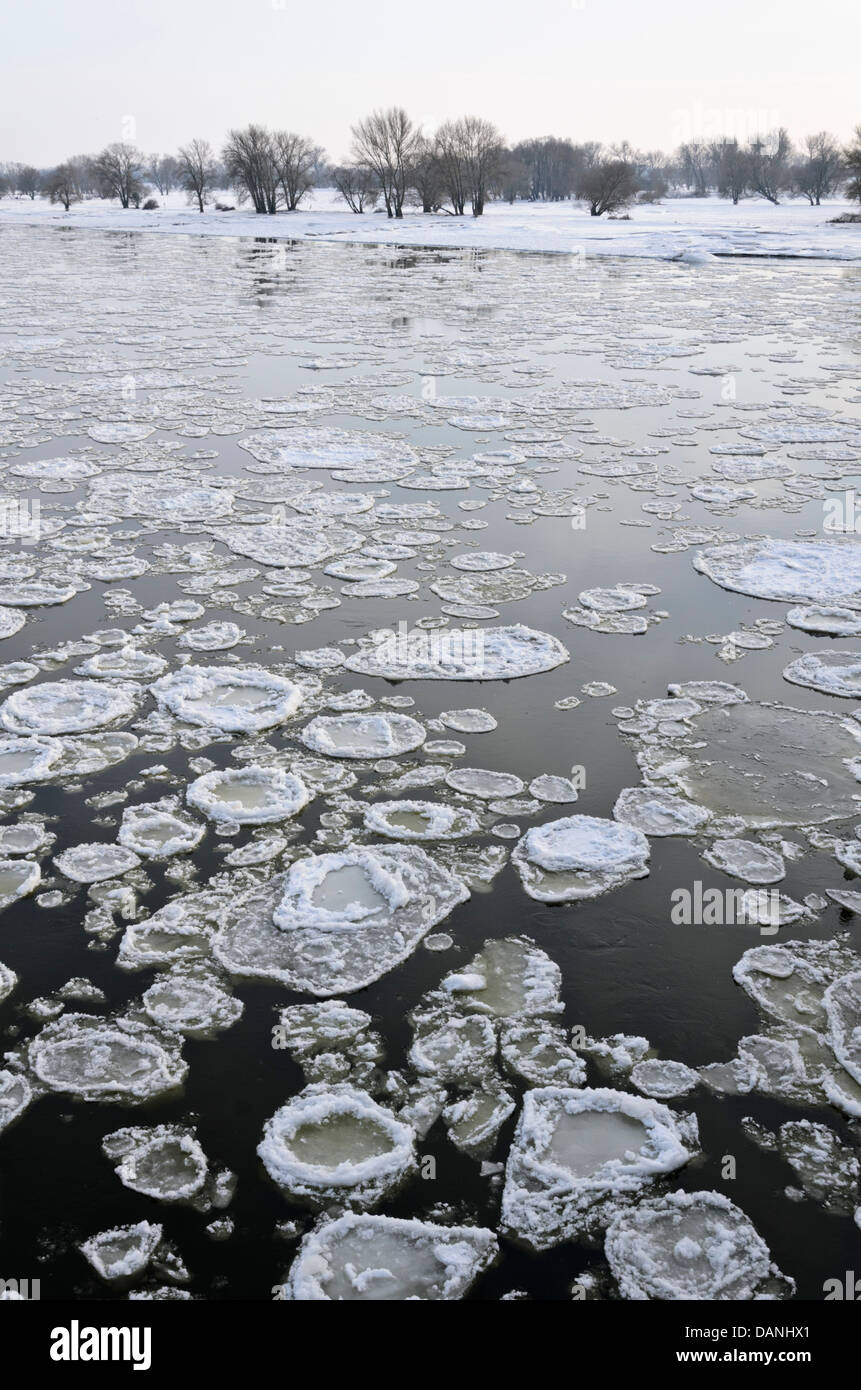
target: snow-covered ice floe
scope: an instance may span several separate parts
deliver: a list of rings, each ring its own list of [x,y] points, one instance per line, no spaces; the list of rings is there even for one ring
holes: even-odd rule
[[[394,801],[372,803],[364,810],[365,829],[392,839],[408,841],[443,840],[460,838],[474,834],[478,828],[478,818],[467,808],[423,801],[402,799]]]
[[[855,539],[796,540],[766,538],[726,542],[706,548],[694,556],[694,566],[723,588],[760,598],[787,602],[837,605],[854,611],[861,608],[861,543]]]
[[[436,863],[417,845],[386,845],[301,858],[268,883],[249,890],[223,910],[213,952],[226,970],[239,977],[269,980],[320,996],[351,992],[377,980],[408,957],[428,931],[470,896],[463,881]]]
[[[402,1184],[415,1168],[415,1131],[366,1094],[347,1086],[328,1088],[311,1086],[280,1108],[266,1123],[258,1152],[270,1177],[289,1197],[317,1208],[340,1206],[363,1210],[373,1207]]]
[[[309,803],[310,793],[299,777],[282,769],[251,764],[239,769],[216,770],[202,775],[190,784],[186,793],[188,803],[214,821],[241,824],[266,824],[295,816]]]
[[[115,1171],[122,1184],[130,1190],[168,1204],[188,1205],[200,1211],[207,1211],[213,1206],[222,1208],[229,1203],[235,1186],[235,1176],[226,1170],[213,1171],[202,1147],[193,1130],[184,1125],[160,1124],[152,1127],[142,1126],[124,1127],[106,1135],[102,1142],[102,1151],[115,1166]]]
[[[673,1112],[657,1101],[610,1089],[543,1087],[527,1091],[507,1165],[502,1201],[502,1226],[507,1235],[539,1252],[568,1241],[594,1242],[621,1208],[633,1204],[655,1180],[684,1166],[698,1150],[698,1131],[695,1117]]]
[[[512,861],[518,869],[526,892],[540,901],[563,902],[596,897],[631,880],[648,875],[649,845],[644,833],[634,827],[591,816],[575,815],[532,828],[525,833],[512,853]]]
[[[127,720],[135,711],[138,689],[118,684],[109,685],[95,681],[59,681],[47,682],[13,693],[0,705],[0,720],[6,729],[15,734],[53,735],[86,731],[101,728],[110,723]]]
[[[300,732],[301,740],[309,750],[331,756],[360,759],[394,757],[418,747],[425,741],[426,734],[421,724],[405,714],[375,712],[370,714],[354,713],[315,716]]]
[[[676,1192],[643,1201],[635,1208],[621,1211],[608,1226],[604,1250],[622,1297],[631,1300],[697,1300],[712,1301],[790,1298],[796,1286],[775,1267],[766,1245],[747,1216],[725,1196],[714,1191]]]
[[[379,676],[389,680],[428,679],[479,681],[512,679],[549,671],[569,660],[569,652],[558,639],[549,634],[520,625],[514,625],[438,633],[419,630],[402,641],[393,633],[384,633],[346,660],[346,669],[366,676]]]
[[[160,1224],[141,1221],[134,1224],[102,1232],[85,1241],[79,1248],[96,1273],[108,1284],[124,1287],[139,1278],[145,1273],[162,1239],[164,1229]]]
[[[151,688],[159,704],[185,722],[232,732],[251,732],[264,730],[282,723],[296,711],[302,699],[301,690],[290,681],[260,668],[239,666],[203,667],[190,665],[160,678]]]
[[[349,1212],[335,1220],[324,1223],[304,1239],[284,1285],[284,1298],[296,1301],[380,1301],[455,1300],[463,1298],[477,1278],[498,1259],[498,1244],[493,1232],[483,1227],[444,1226],[431,1222]]]
[[[65,1092],[83,1100],[132,1104],[145,1102],[175,1091],[182,1085],[188,1070],[180,1051],[181,1039],[175,1034],[126,1019],[113,1020],[75,1013],[65,1015],[45,1027],[29,1045],[29,1063],[36,1078],[49,1090]]]

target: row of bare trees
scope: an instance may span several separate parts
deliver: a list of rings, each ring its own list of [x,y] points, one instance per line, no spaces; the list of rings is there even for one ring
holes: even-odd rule
[[[96,155],[73,157],[47,172],[25,164],[0,165],[0,193],[32,199],[42,195],[66,208],[86,197],[101,196],[117,200],[123,208],[159,205],[149,197],[182,189],[201,213],[217,190],[231,188],[239,202],[250,202],[258,214],[297,210],[313,186],[332,185],[352,212],[359,214],[379,205],[389,218],[402,219],[406,205],[420,206],[425,213],[481,216],[489,199],[552,201],[575,198],[586,202],[592,215],[614,214],[636,200],[656,201],[672,188],[699,197],[715,192],[735,203],[752,194],[777,204],[783,195],[802,196],[814,207],[843,187],[848,196],[861,202],[861,125],[846,149],[829,132],[816,132],[795,149],[784,127],[742,142],[735,138],[687,141],[670,158],[659,151],[639,152],[626,143],[608,147],[549,136],[523,141],[509,148],[493,123],[471,115],[444,122],[434,134],[426,135],[400,106],[374,112],[353,126],[351,160],[335,167],[326,164],[323,150],[303,135],[253,124],[230,131],[219,156],[205,139],[195,138],[174,154],[144,154],[131,143],[113,143]]]

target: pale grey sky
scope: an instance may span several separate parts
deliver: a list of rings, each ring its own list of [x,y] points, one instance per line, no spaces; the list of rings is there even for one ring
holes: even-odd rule
[[[407,0],[121,0],[31,0],[19,5],[8,2],[0,22],[0,158],[46,165],[127,137],[148,151],[170,151],[197,134],[219,146],[228,127],[254,120],[307,133],[338,160],[349,152],[350,124],[372,108],[398,103],[429,128],[447,117],[474,113],[494,120],[510,140],[549,133],[669,149],[691,135],[749,134],[781,122],[797,137],[825,127],[844,139],[861,120],[858,61],[861,44],[861,0],[725,0],[707,5],[698,0],[441,0],[423,6]]]

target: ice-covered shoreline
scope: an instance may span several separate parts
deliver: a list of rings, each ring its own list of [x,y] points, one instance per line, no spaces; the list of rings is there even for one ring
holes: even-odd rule
[[[844,199],[831,199],[817,208],[798,200],[774,206],[761,199],[748,199],[736,206],[718,198],[669,198],[656,205],[634,205],[626,219],[592,218],[580,203],[491,205],[481,219],[408,211],[402,220],[389,221],[381,212],[352,215],[331,190],[317,190],[306,208],[294,213],[256,215],[248,208],[201,214],[188,206],[183,193],[170,194],[157,211],[123,210],[115,203],[95,199],[72,206],[68,213],[43,201],[0,198],[0,228],[27,225],[110,231],[132,230],[174,235],[241,236],[430,248],[501,250],[630,258],[699,260],[720,257],[766,257],[855,262],[861,260],[861,224],[835,224],[830,220],[853,207]]]

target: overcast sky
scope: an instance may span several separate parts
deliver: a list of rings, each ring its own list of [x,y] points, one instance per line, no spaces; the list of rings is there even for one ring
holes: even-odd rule
[[[745,136],[781,122],[797,137],[825,127],[845,139],[861,118],[858,54],[861,49],[861,0],[718,0],[480,0],[286,0],[28,0],[20,5],[7,0],[0,21],[0,158],[46,165],[126,137],[149,151],[171,151],[194,135],[220,145],[226,128],[254,120],[308,134],[338,160],[348,154],[350,124],[374,107],[400,103],[428,129],[447,117],[474,113],[494,120],[509,140],[549,133],[610,142],[626,138],[641,148],[672,148],[687,137],[723,133]]]

